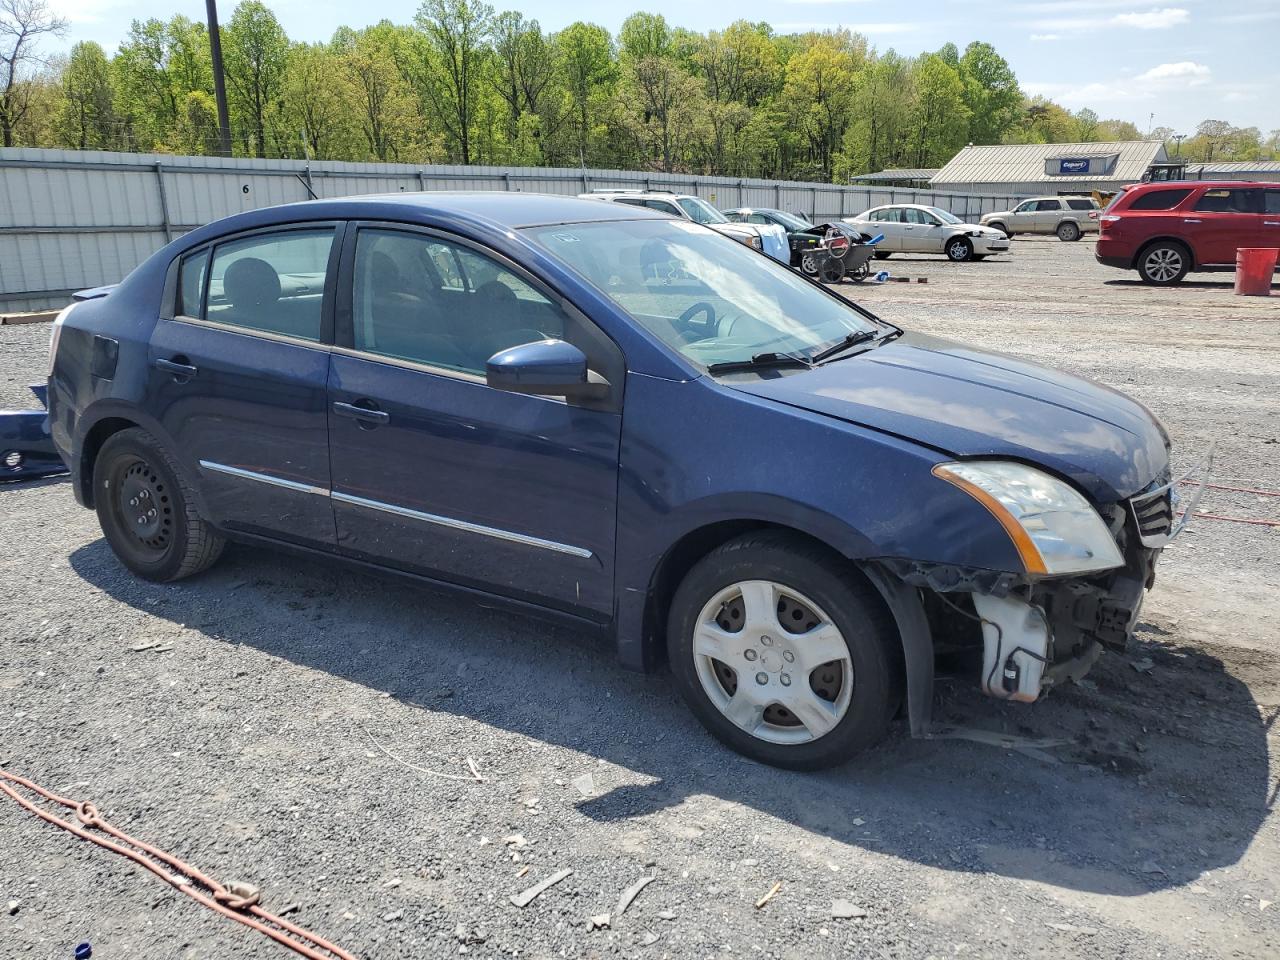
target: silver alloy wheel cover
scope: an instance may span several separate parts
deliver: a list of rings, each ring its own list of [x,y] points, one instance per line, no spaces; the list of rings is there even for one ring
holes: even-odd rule
[[[1148,277],[1158,282],[1168,282],[1178,275],[1182,267],[1182,255],[1168,246],[1150,251],[1144,259],[1144,271]]]
[[[828,733],[847,715],[854,685],[852,662],[842,634],[821,607],[795,589],[770,581],[754,580],[735,583],[712,595],[697,617],[692,647],[695,667],[702,689],[714,706],[739,729],[762,741],[793,746],[813,741]],[[810,610],[819,622],[812,630],[797,634],[787,631],[777,619],[778,595],[789,597]],[[834,702],[820,698],[810,685],[810,676],[819,666],[838,661],[842,671],[840,691]],[[746,621],[738,632],[725,631],[716,621],[724,604],[741,595]],[[773,704],[785,707],[800,723],[797,727],[774,724],[764,720],[765,709]],[[732,698],[721,683],[713,666],[716,659],[732,668],[738,675],[737,688]]]
[[[965,259],[968,254],[968,245],[962,240],[957,240],[948,245],[948,255],[950,259],[958,261]]]
[[[815,256],[811,253],[802,254],[801,265],[801,271],[808,275],[813,276],[818,275],[819,269],[817,265]]]

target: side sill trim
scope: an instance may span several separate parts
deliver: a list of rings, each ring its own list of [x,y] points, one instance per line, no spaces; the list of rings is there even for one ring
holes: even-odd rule
[[[253,480],[295,491],[328,497],[331,493],[328,489],[272,476],[210,461],[200,460],[199,464],[201,468],[245,479]]]
[[[411,519],[533,547],[544,549],[582,559],[590,559],[595,555],[587,549],[531,536],[415,510],[408,508],[335,491],[330,494],[333,500]]]

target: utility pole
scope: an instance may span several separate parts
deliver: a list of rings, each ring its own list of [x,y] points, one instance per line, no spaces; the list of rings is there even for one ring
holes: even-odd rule
[[[225,157],[230,157],[232,152],[224,74],[216,0],[206,0],[213,77],[219,133],[218,154]]]

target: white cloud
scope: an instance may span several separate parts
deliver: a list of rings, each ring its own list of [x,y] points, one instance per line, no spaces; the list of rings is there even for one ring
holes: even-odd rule
[[[783,0],[784,3],[790,5],[827,5],[842,4],[865,3],[870,2],[870,0]]]
[[[1167,29],[1190,22],[1190,12],[1183,8],[1159,8],[1141,12],[1127,12],[1105,17],[1050,18],[1031,21],[1028,25],[1032,28],[1051,31],[1070,31],[1075,32],[1096,31],[1119,27],[1147,30]]]
[[[1166,29],[1189,22],[1190,14],[1186,9],[1178,8],[1161,8],[1142,13],[1120,13],[1111,19],[1114,24],[1120,26],[1129,26],[1144,30],[1161,29]]]
[[[1080,85],[1030,82],[1021,84],[1026,94],[1049,97],[1069,107],[1088,106],[1111,103],[1128,103],[1151,100],[1174,92],[1207,85],[1211,80],[1211,69],[1205,65],[1190,61],[1157,65],[1134,77],[1117,78],[1109,82],[1096,81]]]
[[[1061,39],[1061,35],[1053,33],[1032,33],[1029,39],[1034,42],[1043,42],[1056,41]]]
[[[1149,83],[1162,86],[1197,86],[1210,82],[1212,72],[1208,66],[1191,61],[1181,61],[1182,62],[1160,64],[1146,71],[1135,78],[1138,83]]]

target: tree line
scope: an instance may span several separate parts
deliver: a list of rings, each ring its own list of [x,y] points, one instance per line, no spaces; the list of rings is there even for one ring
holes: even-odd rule
[[[600,26],[580,21],[551,34],[516,11],[499,12],[481,0],[423,0],[412,24],[340,28],[328,43],[292,42],[270,9],[258,0],[242,0],[221,30],[234,154],[244,156],[404,162],[607,167],[832,182],[888,167],[940,167],[966,143],[1078,142],[1142,138],[1134,124],[1024,95],[1010,66],[990,44],[978,42],[910,57],[873,48],[864,36],[844,30],[779,35],[767,23],[735,22],[721,31],[695,32],[672,26],[659,14],[635,13],[614,36]],[[0,139],[4,144],[203,155],[217,152],[218,136],[208,33],[204,24],[182,16],[133,22],[127,37],[112,56],[94,41],[79,42],[62,59],[43,60],[39,42],[65,29],[43,0],[0,0]],[[1243,159],[1280,156],[1280,135],[1207,119],[1192,136],[1177,139],[1173,152],[1190,160]],[[1172,140],[1175,132],[1163,128],[1152,135]]]

